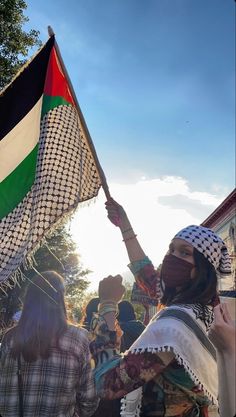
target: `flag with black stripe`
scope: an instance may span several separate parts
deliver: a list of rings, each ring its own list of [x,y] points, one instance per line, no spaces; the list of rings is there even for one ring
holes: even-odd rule
[[[101,185],[101,181],[95,158],[79,115],[65,75],[60,64],[55,46],[55,40],[53,35],[35,57],[3,92],[0,97],[0,288],[8,284],[8,278],[16,278],[19,267],[38,245],[57,222],[77,207],[78,203],[88,200],[97,195]]]

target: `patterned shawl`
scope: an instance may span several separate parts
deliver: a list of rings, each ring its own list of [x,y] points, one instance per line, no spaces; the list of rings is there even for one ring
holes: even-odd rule
[[[183,366],[194,383],[202,389],[205,394],[212,402],[217,404],[218,388],[217,368],[216,359],[216,352],[206,333],[213,317],[212,309],[207,306],[205,316],[201,318],[201,309],[196,305],[173,305],[162,310],[155,315],[145,330],[130,348],[130,352],[138,354],[146,350],[150,352],[161,352],[170,351],[174,352],[177,362]]]

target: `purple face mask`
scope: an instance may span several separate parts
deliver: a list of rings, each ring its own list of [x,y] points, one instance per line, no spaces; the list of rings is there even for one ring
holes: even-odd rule
[[[164,257],[161,269],[161,277],[166,287],[170,288],[174,288],[185,285],[191,278],[191,272],[194,266],[194,265],[186,261],[171,254],[169,254]]]

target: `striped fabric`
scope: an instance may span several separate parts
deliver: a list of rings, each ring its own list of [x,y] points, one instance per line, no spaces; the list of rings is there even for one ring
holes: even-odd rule
[[[194,305],[183,306],[181,305],[173,305],[163,309],[154,316],[151,321],[142,334],[134,343],[131,347],[130,352],[138,354],[146,350],[149,352],[173,352],[178,363],[183,366],[187,373],[195,384],[200,388],[211,401],[217,404],[218,390],[218,385],[216,359],[216,354],[214,346],[210,341],[207,335],[207,330],[205,322],[199,317]]]
[[[0,288],[8,285],[10,277],[16,278],[19,266],[40,243],[47,233],[67,214],[77,207],[78,203],[88,200],[97,195],[101,184],[99,173],[90,147],[65,76],[60,65],[54,44],[56,40],[52,36],[42,49],[23,71],[16,78],[0,96],[0,252]]]

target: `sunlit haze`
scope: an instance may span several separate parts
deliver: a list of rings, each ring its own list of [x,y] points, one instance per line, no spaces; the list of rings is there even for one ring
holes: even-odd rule
[[[170,241],[178,230],[188,225],[201,223],[222,201],[222,196],[217,196],[207,193],[191,190],[185,179],[178,177],[165,177],[157,179],[149,180],[142,179],[136,183],[130,184],[110,184],[110,190],[113,197],[124,206],[136,233],[146,253],[151,259],[156,267],[158,266],[168,248]],[[90,285],[89,290],[97,289],[98,281],[102,278],[109,275],[121,274],[126,280],[132,277],[127,267],[128,258],[120,231],[108,220],[104,204],[106,200],[102,189],[97,199],[79,209],[71,223],[70,230],[77,244],[83,265],[93,271],[89,275]]]

